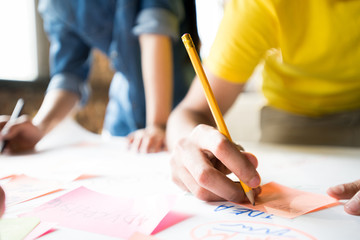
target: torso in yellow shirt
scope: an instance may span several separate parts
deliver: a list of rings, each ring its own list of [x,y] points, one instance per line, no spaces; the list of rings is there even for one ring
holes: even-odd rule
[[[263,80],[263,92],[268,101],[268,105],[294,113],[310,116],[317,116],[360,108],[360,0],[232,0],[226,7],[225,14],[209,56],[204,64],[216,75],[229,81],[242,83],[247,81],[254,69],[260,62],[264,61]]]

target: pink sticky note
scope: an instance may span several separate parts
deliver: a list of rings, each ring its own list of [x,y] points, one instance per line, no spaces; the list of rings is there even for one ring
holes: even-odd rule
[[[191,217],[191,215],[173,211],[169,211],[167,215],[164,217],[153,231],[151,234],[155,234],[161,231],[190,217]]]
[[[38,216],[42,221],[55,222],[62,226],[92,232],[127,239],[136,231],[146,234],[150,234],[169,211],[172,200],[170,201],[164,196],[149,198],[145,198],[137,200],[110,196],[92,191],[84,187],[80,187],[66,194],[40,206],[29,213],[24,215],[31,216]]]
[[[246,207],[275,215],[288,218],[294,218],[301,215],[317,210],[326,206],[330,206],[338,204],[337,200],[329,196],[302,191],[294,189],[278,184],[274,182],[270,182],[270,183],[263,185],[261,194],[256,198],[256,203],[255,207],[250,204],[240,204]]]
[[[41,180],[23,175],[17,175],[8,182],[3,185],[4,190],[6,193],[6,206],[10,206],[29,200],[42,196],[55,192],[60,191],[62,186],[59,182],[55,181],[45,180]]]

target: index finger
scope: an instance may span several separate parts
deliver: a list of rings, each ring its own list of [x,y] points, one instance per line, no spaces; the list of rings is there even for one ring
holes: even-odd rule
[[[216,169],[209,158],[209,156],[196,146],[193,151],[190,150],[191,146],[187,146],[186,151],[183,151],[182,156],[185,172],[188,172],[190,177],[182,177],[183,182],[189,190],[199,198],[208,201],[213,201],[226,200],[234,202],[243,202],[246,198],[244,193],[242,190],[240,185],[234,182],[230,179],[222,172]]]
[[[2,134],[5,139],[9,139],[12,138],[18,134],[26,129],[29,123],[29,118],[27,115],[23,115],[18,118],[17,118],[12,121],[7,122],[5,129],[3,129]]]
[[[198,127],[193,136],[196,140],[195,140],[200,148],[205,149],[213,153],[216,158],[220,161],[232,172],[240,179],[251,188],[255,188],[260,185],[261,180],[259,175],[256,170],[257,164],[257,160],[255,165],[252,164],[253,160],[249,162],[247,155],[240,152],[237,147],[218,131],[210,126],[203,125]]]
[[[2,129],[9,120],[10,118],[10,116],[6,115],[1,115],[0,118],[0,131]]]
[[[353,197],[356,193],[360,191],[360,180],[352,182],[343,184],[342,184],[335,186],[332,187],[327,190],[327,193],[331,196],[338,199],[349,199]]]

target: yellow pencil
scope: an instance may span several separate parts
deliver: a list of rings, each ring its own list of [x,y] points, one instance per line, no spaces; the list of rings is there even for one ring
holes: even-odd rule
[[[202,66],[200,59],[198,55],[190,34],[187,33],[182,36],[182,40],[184,44],[187,51],[196,73],[200,80],[202,84],[205,94],[208,103],[213,116],[217,125],[219,131],[224,135],[231,141],[232,141],[231,137],[227,128],[224,120],[213,93]],[[255,205],[254,195],[252,189],[240,180],[240,182],[245,193],[252,205]]]

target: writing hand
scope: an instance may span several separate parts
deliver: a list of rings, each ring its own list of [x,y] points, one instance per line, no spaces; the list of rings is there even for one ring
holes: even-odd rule
[[[3,152],[13,153],[17,153],[22,152],[29,151],[34,149],[36,144],[39,142],[43,135],[39,128],[32,124],[31,120],[27,116],[23,115],[7,125],[8,131],[5,133],[0,132],[0,140],[2,141],[6,140],[7,144]],[[0,116],[0,131],[1,131],[9,119],[9,116]]]
[[[227,177],[226,175],[232,172],[248,186],[254,188],[255,195],[259,194],[261,190],[258,186],[260,183],[260,177],[256,170],[257,164],[257,158],[251,154],[239,151],[237,146],[228,140],[227,138],[214,128],[206,125],[198,125],[192,132],[189,137],[181,139],[174,149],[171,159],[171,166],[173,181],[184,190],[192,192],[197,198],[207,201],[213,201],[228,200],[234,202],[243,202],[248,200],[240,186]]]
[[[136,152],[147,153],[154,153],[166,150],[165,141],[165,128],[158,126],[149,126],[145,128],[137,130],[131,133],[127,136],[128,146],[129,144],[129,149]]]
[[[355,215],[359,215],[360,217],[360,180],[359,180],[349,183],[341,184],[328,189],[327,193],[331,196],[338,199],[350,199],[344,206],[345,211],[350,214]]]

